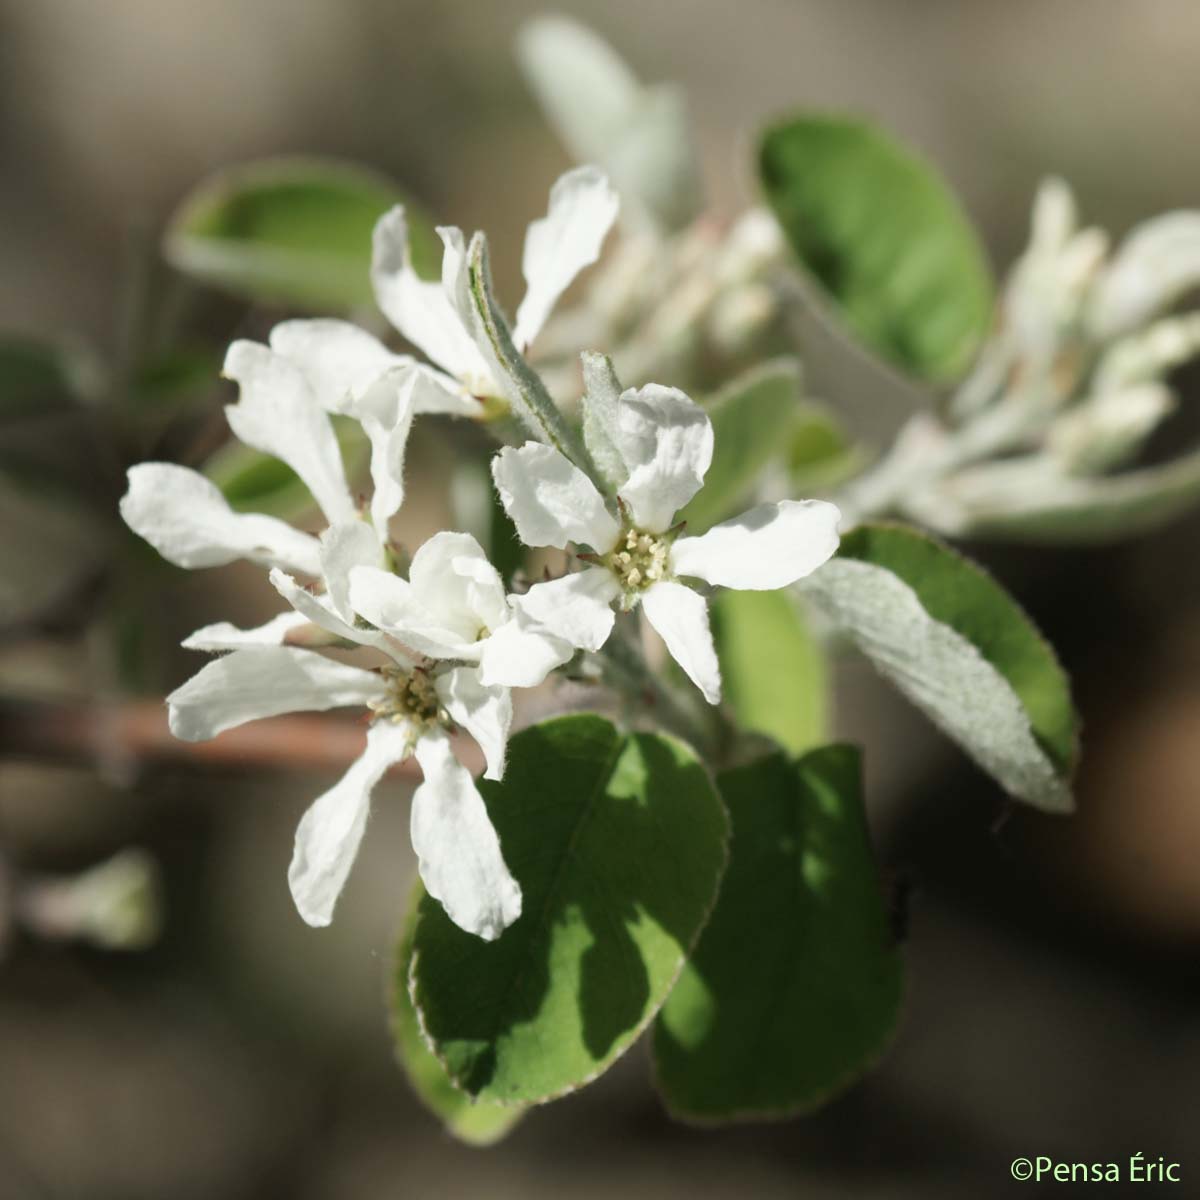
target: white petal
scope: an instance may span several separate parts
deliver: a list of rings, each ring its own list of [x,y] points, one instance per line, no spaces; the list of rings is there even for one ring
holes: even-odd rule
[[[607,510],[602,496],[587,476],[555,449],[536,442],[528,442],[520,448],[505,447],[492,461],[493,477],[505,510],[516,526],[521,539],[526,545],[565,548],[569,541],[587,545],[605,554],[615,543],[619,530],[618,524]]]
[[[487,766],[484,777],[494,779],[503,778],[507,741],[512,721],[512,704],[510,691],[507,687],[483,685],[475,667],[457,667],[438,677],[435,684],[438,694],[451,719],[470,733],[484,753]]]
[[[368,730],[365,750],[335,786],[318,798],[305,813],[297,828],[294,851],[288,874],[289,886],[298,911],[307,924],[318,927],[328,925],[359,848],[368,818],[371,794],[390,766],[408,756],[412,732],[403,724],[382,720],[374,722]]]
[[[412,665],[409,656],[384,631],[360,629],[356,624],[345,621],[335,612],[330,597],[314,595],[296,583],[294,579],[276,568],[269,573],[269,581],[291,605],[311,622],[338,638],[380,650],[402,665]],[[352,571],[372,568],[352,568]]]
[[[288,611],[280,614],[264,624],[250,629],[241,629],[228,622],[221,622],[203,627],[187,637],[181,644],[184,648],[201,651],[218,652],[253,646],[279,646],[285,644],[289,635],[311,624],[306,617],[297,611]]]
[[[583,166],[567,172],[551,188],[548,215],[530,224],[525,240],[522,268],[528,290],[518,310],[513,335],[516,346],[523,351],[533,342],[556,302],[578,273],[598,259],[602,244],[617,215],[620,201],[605,175],[595,166]]]
[[[282,460],[300,476],[331,523],[354,519],[356,512],[346,481],[338,443],[327,414],[321,409],[299,367],[261,344],[238,340],[229,347],[222,372],[240,384],[240,402],[226,407],[226,415],[233,433],[245,444]]]
[[[543,628],[519,611],[514,611],[513,617],[480,644],[479,679],[485,686],[534,687],[542,683],[552,670],[570,660],[576,649],[566,641],[547,633]]]
[[[674,516],[698,491],[709,468],[713,452],[713,433],[710,419],[704,411],[681,391],[652,384],[623,393],[618,403],[615,436],[617,448],[627,464],[629,475],[619,492],[640,528],[661,533],[670,527]]]
[[[719,667],[710,630],[707,604],[699,594],[680,584],[660,581],[644,593],[642,603],[646,617],[662,638],[673,658],[702,692],[709,704],[717,704],[720,699],[721,684]]]
[[[355,404],[355,412],[371,444],[370,470],[373,484],[371,507],[372,520],[381,537],[386,537],[389,519],[400,509],[404,498],[404,473],[407,444],[415,411],[414,397],[420,380],[414,372],[402,369],[385,374],[376,381]]]
[[[759,505],[737,517],[717,525],[698,537],[677,539],[671,548],[670,565],[676,574],[699,578],[715,585],[742,590],[775,590],[806,576],[830,558],[838,548],[839,509],[825,501],[786,501]]]
[[[497,627],[508,619],[508,608],[503,581],[475,538],[468,534],[444,531],[428,539],[414,554],[409,573],[410,582],[420,602],[430,611],[438,614],[448,627],[462,630],[465,639],[471,641],[478,637],[481,631]]]
[[[449,917],[464,930],[492,941],[521,915],[521,890],[506,866],[497,837],[483,801],[469,773],[453,757],[447,737],[441,732],[422,737],[414,748],[426,779],[414,792],[411,816],[411,839],[419,861],[419,871],[427,892],[442,903]]]
[[[389,321],[411,342],[432,360],[462,382],[490,375],[470,334],[452,305],[440,283],[421,280],[413,268],[409,256],[407,226],[402,207],[395,207],[376,223],[373,241],[372,277],[377,302]]]
[[[241,648],[213,661],[167,697],[170,727],[175,736],[186,741],[204,740],[247,721],[289,712],[321,711],[344,706],[363,705],[383,698],[387,687],[379,675],[332,660],[314,652],[290,647]]]
[[[448,415],[479,419],[483,412],[482,403],[467,389],[455,379],[431,367],[419,363],[410,369],[415,373],[413,404],[415,414]]]
[[[165,559],[181,567],[194,568],[222,565],[243,558],[268,565],[277,565],[315,577],[320,571],[317,540],[279,520],[259,514],[236,514],[213,483],[195,471],[168,463],[141,463],[129,469],[127,491],[120,503],[120,514],[132,530],[152,545]]]
[[[1186,292],[1200,284],[1200,211],[1180,211],[1165,214],[1136,227],[1120,248],[1108,270],[1101,276],[1091,316],[1094,330],[1099,338],[1111,337],[1134,328],[1170,305]]]
[[[352,568],[350,575],[350,600],[353,610],[375,626],[392,634],[398,642],[418,653],[439,659],[468,658],[478,654],[474,636],[467,638],[462,631],[446,627],[440,614],[432,612],[421,603],[409,582],[390,572],[370,567]]]
[[[394,354],[368,332],[348,322],[331,319],[296,319],[277,324],[270,332],[269,343],[272,350],[293,363],[302,371],[317,402],[327,411],[337,414],[346,411],[348,403],[365,392],[383,374],[396,366],[414,363],[411,358]]]
[[[374,529],[362,521],[356,520],[330,526],[321,536],[321,567],[330,604],[334,613],[346,624],[354,625],[354,613],[349,596],[349,571],[359,565],[381,567],[383,562],[383,548]]]
[[[559,579],[533,585],[525,595],[512,597],[512,605],[549,632],[568,641],[571,645],[589,651],[599,650],[611,634],[615,620],[612,604],[620,595],[620,586],[612,572],[603,567],[591,566],[581,572],[567,575]]]

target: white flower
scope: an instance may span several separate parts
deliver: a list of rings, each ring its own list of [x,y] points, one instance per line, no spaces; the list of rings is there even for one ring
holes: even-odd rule
[[[314,927],[327,925],[361,843],[374,787],[392,765],[414,754],[425,775],[412,800],[411,835],[423,884],[461,928],[492,940],[521,914],[521,891],[506,865],[486,808],[469,772],[454,758],[448,733],[454,723],[468,730],[482,746],[488,763],[485,778],[501,778],[512,704],[507,689],[482,687],[472,667],[416,667],[394,644],[389,650],[393,664],[377,672],[335,661],[311,651],[285,645],[240,646],[210,663],[168,697],[171,732],[187,741],[203,740],[245,722],[284,713],[363,705],[373,712],[363,752],[342,778],[311,805],[298,826],[289,876],[291,892],[302,918]],[[379,645],[365,635],[357,640]],[[275,580],[284,588],[286,576]]]
[[[589,652],[600,649],[614,628],[613,604],[628,609],[639,603],[675,659],[712,704],[720,699],[720,676],[703,597],[679,579],[683,577],[741,590],[772,590],[788,585],[815,570],[837,550],[839,513],[833,505],[817,501],[785,501],[760,505],[693,538],[671,528],[676,513],[699,491],[713,455],[713,430],[706,413],[679,390],[652,385],[620,393],[609,423],[610,459],[622,464],[617,488],[619,520],[589,478],[553,448],[533,442],[502,450],[493,461],[493,475],[503,503],[526,545],[565,548],[571,543],[591,547],[586,570],[532,587],[520,601],[524,614],[548,631]]]
[[[506,595],[502,579],[473,536],[444,531],[431,538],[414,554],[407,581],[376,566],[358,565],[351,569],[349,595],[353,611],[412,649],[429,656],[477,665],[480,682],[483,686],[536,687],[553,669],[571,659],[575,647],[562,637],[551,634],[525,612],[522,597]]]
[[[488,778],[501,778],[512,711],[508,687],[484,685],[475,666],[417,662],[407,649],[379,629],[363,628],[350,603],[350,577],[355,569],[381,570],[388,564],[387,523],[403,500],[404,450],[413,415],[420,411],[464,412],[462,396],[428,369],[391,353],[366,333],[342,322],[306,321],[276,326],[269,346],[237,341],[228,353],[224,372],[241,384],[240,402],[227,408],[229,423],[240,440],[289,464],[308,486],[330,525],[318,538],[265,515],[235,513],[210,481],[186,468],[160,462],[133,466],[120,510],[127,523],[169,560],[184,567],[215,566],[244,557],[270,567],[270,581],[293,609],[249,631],[222,622],[197,631],[184,642],[189,648],[230,653],[210,663],[168,698],[171,730],[186,741],[211,737],[237,724],[274,714],[364,704],[374,713],[364,753],[338,784],[315,803],[300,823],[289,879],[298,910],[311,925],[327,925],[362,838],[372,790],[389,766],[413,753],[426,776],[413,798],[412,837],[425,886],[462,928],[494,939],[520,913],[521,891],[509,873],[483,802],[469,774],[451,754],[448,732],[456,723],[468,731],[484,750]],[[371,442],[374,491],[367,520],[361,518],[348,487],[329,412],[346,412],[360,420]],[[335,642],[358,644],[384,653],[389,664],[379,673],[336,662],[301,647]],[[297,583],[296,574],[317,580],[317,593]]]
[[[387,537],[387,523],[402,504],[405,448],[413,416],[422,412],[471,413],[452,382],[405,356],[394,355],[369,334],[343,321],[289,321],[273,328],[270,347],[250,341],[233,342],[226,356],[224,374],[240,384],[239,403],[225,407],[229,425],[240,441],[289,465],[309,489],[330,525],[354,523],[358,517],[329,413],[344,413],[359,420],[370,441],[373,496],[369,510],[381,553]],[[170,561],[186,568],[221,565],[242,558],[316,577],[322,573],[318,541],[272,517],[234,512],[212,482],[190,469],[166,463],[143,463],[129,470],[129,487],[119,506],[126,523]]]
[[[404,210],[398,206],[382,217],[375,228],[372,275],[378,304],[395,328],[456,380],[464,397],[508,397],[508,384],[471,304],[466,281],[466,243],[460,228],[439,227],[444,246],[442,282],[422,281],[411,264]],[[616,216],[619,201],[604,175],[596,167],[584,166],[567,172],[551,187],[548,215],[529,225],[524,246],[522,267],[527,289],[516,316],[512,340],[523,353],[538,335],[556,302],[580,271],[597,260],[601,245]]]

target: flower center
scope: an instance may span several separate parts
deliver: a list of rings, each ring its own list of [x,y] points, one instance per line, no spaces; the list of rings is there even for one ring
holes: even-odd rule
[[[627,593],[641,592],[666,577],[669,542],[664,538],[632,528],[627,529],[607,558],[607,564]]]
[[[451,720],[441,705],[434,682],[427,671],[417,668],[408,673],[393,667],[384,667],[381,673],[388,685],[387,697],[369,706],[378,715],[398,722],[404,721],[423,728],[438,724],[448,726]]]

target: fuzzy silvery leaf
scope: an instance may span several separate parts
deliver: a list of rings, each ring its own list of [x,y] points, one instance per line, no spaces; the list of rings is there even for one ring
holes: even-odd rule
[[[537,17],[522,29],[517,46],[519,62],[550,123],[576,161],[599,163],[641,218],[669,232],[682,227],[696,215],[702,202],[700,178],[690,123],[682,93],[672,85],[643,86],[611,46],[586,26],[561,15]]]
[[[984,572],[933,539],[900,526],[862,526],[844,539],[838,555],[802,584],[803,594],[907,697],[1015,798],[1050,812],[1068,812],[1074,807],[1069,781],[1077,758],[1077,720],[1065,675],[1047,644],[1017,605]]]
[[[582,356],[584,389],[582,399],[584,440],[593,461],[613,490],[621,487],[628,478],[629,469],[617,446],[617,411],[622,388],[609,356],[594,352],[584,352]]]
[[[946,485],[954,493],[934,492],[926,499],[931,509],[942,508],[950,517],[942,532],[955,536],[1000,537],[1042,544],[1101,544],[1153,530],[1177,518],[1200,501],[1200,452],[1192,452],[1166,464],[1097,477],[1071,475],[1047,457],[1022,462],[989,464],[964,472]]]

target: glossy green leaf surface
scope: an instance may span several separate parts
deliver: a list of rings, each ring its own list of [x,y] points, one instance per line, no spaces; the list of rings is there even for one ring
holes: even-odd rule
[[[472,1145],[487,1146],[501,1140],[524,1115],[521,1108],[476,1101],[452,1083],[441,1064],[426,1045],[408,991],[408,979],[417,906],[425,893],[419,882],[414,890],[398,949],[391,993],[391,1026],[398,1059],[414,1091],[429,1110],[460,1140]]]
[[[525,730],[511,740],[504,781],[479,783],[509,867],[523,891],[523,915],[493,943],[483,941],[455,927],[439,905],[426,898],[419,907],[409,985],[429,1042],[455,1084],[481,1099],[513,1104],[552,1100],[598,1076],[628,1048],[665,999],[714,904],[726,859],[727,815],[705,769],[686,744],[658,734],[622,734],[605,718],[584,714],[557,718]]]
[[[786,591],[764,592],[719,591],[710,602],[710,614],[721,671],[724,698],[742,729],[770,736],[792,753],[801,753],[827,738],[828,698],[827,669],[823,650],[813,636],[795,598]]]
[[[767,128],[760,143],[759,164],[762,188],[800,262],[857,337],[888,361],[934,384],[952,381],[967,370],[990,324],[993,304],[993,283],[980,242],[952,194],[930,166],[868,122],[840,116],[802,115]]]
[[[697,534],[743,510],[753,499],[753,488],[772,459],[784,459],[800,422],[801,371],[795,359],[781,359],[752,369],[723,388],[706,407],[713,424],[714,454],[702,488],[678,516],[688,522],[688,533]]]
[[[858,751],[846,746],[826,746],[795,762],[780,753],[723,773],[717,782],[729,808],[733,828],[730,863],[717,906],[694,954],[654,1025],[653,1052],[658,1085],[670,1112],[685,1119],[707,1121],[777,1117],[811,1110],[854,1081],[880,1057],[896,1028],[903,990],[902,964],[892,939],[863,812]]]

